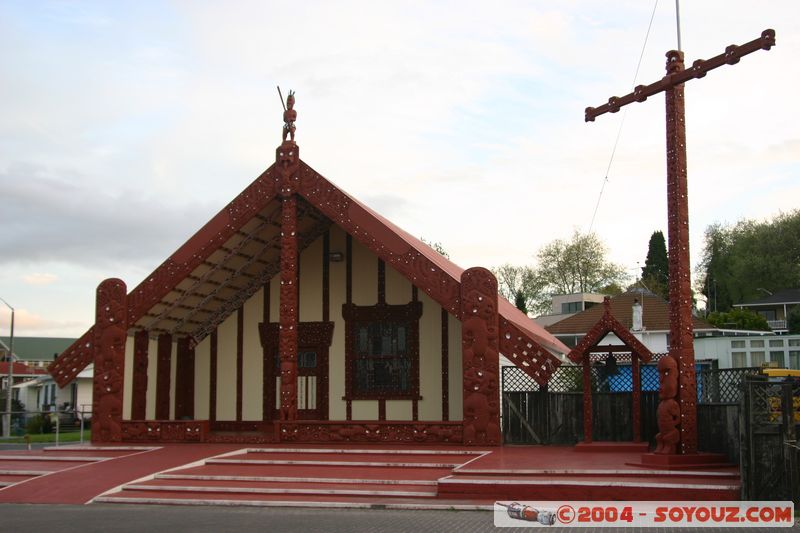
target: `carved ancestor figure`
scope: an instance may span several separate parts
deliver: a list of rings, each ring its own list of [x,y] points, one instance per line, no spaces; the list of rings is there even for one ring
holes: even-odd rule
[[[294,142],[295,134],[295,123],[297,116],[297,112],[293,109],[295,101],[294,92],[290,90],[286,102],[286,108],[283,115],[284,122],[283,131],[283,141],[287,141],[287,135],[293,143]]]
[[[678,391],[678,363],[672,356],[666,356],[659,361],[658,366],[661,384],[659,392],[660,402],[657,411],[657,420],[659,432],[656,436],[656,444],[655,453],[662,454],[671,454],[676,453],[680,435],[678,426],[680,422],[680,408],[676,398]]]

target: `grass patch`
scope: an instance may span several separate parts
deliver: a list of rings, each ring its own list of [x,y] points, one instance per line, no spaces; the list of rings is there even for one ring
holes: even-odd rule
[[[49,433],[47,434],[30,434],[30,443],[56,443],[56,433]],[[69,443],[80,442],[80,431],[73,431],[69,432],[59,433],[59,443]],[[1,440],[4,443],[10,443],[23,444],[26,442],[24,437],[14,437],[14,438]],[[91,439],[91,430],[86,429],[83,433],[83,438],[84,442],[89,442]]]

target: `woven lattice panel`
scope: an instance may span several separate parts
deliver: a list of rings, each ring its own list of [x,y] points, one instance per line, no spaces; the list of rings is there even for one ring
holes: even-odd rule
[[[703,369],[697,372],[697,381],[698,403],[738,403],[742,395],[742,382],[745,376],[759,373],[759,368],[731,368],[729,369]]]

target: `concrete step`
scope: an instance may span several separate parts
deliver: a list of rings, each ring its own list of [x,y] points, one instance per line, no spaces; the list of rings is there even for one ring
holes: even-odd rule
[[[92,502],[99,503],[113,503],[183,505],[249,506],[268,507],[276,506],[285,507],[338,508],[407,509],[492,510],[494,500],[486,498],[463,498],[448,500],[429,498],[417,498],[381,496],[340,495],[316,495],[311,497],[305,494],[261,494],[210,492],[176,492],[141,490],[126,490],[96,498]]]
[[[342,495],[365,496],[382,496],[420,498],[435,498],[437,494],[435,486],[374,484],[368,483],[317,483],[312,480],[287,482],[274,482],[253,481],[249,482],[220,480],[200,480],[154,479],[124,486],[123,491],[147,491],[209,493],[264,494]]]
[[[479,497],[490,493],[498,499],[506,499],[621,500],[678,500],[682,498],[696,500],[728,500],[740,498],[741,484],[738,479],[726,478],[706,478],[691,480],[644,476],[639,477],[629,476],[625,478],[592,476],[558,476],[550,479],[508,475],[500,476],[480,476],[454,475],[440,479],[438,485],[439,498]]]

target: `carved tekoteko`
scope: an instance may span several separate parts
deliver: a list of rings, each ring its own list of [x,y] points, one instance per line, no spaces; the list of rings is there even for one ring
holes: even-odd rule
[[[483,268],[472,268],[465,271],[461,277],[463,379],[463,402],[464,420],[463,438],[466,445],[497,445],[501,443],[500,432],[499,385],[498,381],[499,359],[498,330],[499,332],[497,281],[491,272]]]
[[[118,442],[122,440],[122,412],[125,350],[127,331],[127,291],[125,283],[118,279],[107,279],[99,285],[96,294],[96,320],[94,330],[94,374],[93,395],[92,442],[98,443],[109,442]]]

